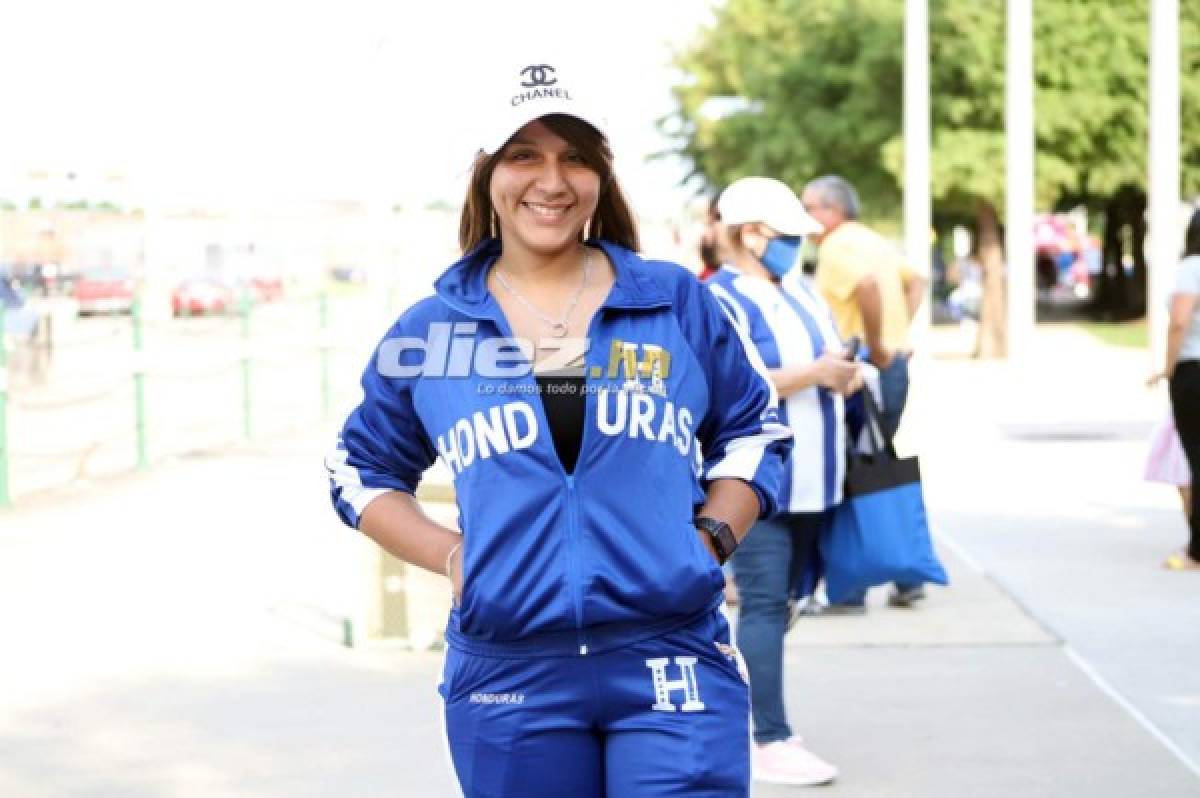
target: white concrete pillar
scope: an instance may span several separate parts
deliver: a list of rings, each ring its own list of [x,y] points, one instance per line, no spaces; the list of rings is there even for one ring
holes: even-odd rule
[[[1161,369],[1164,357],[1168,317],[1167,302],[1181,250],[1181,234],[1179,226],[1180,200],[1180,49],[1178,0],[1152,0],[1150,23],[1149,73],[1148,234],[1146,255],[1148,263],[1147,312],[1153,370]]]
[[[1007,0],[1006,133],[1007,179],[1005,225],[1005,243],[1007,270],[1007,338],[1009,360],[1019,362],[1030,349],[1035,317],[1035,261],[1033,235],[1034,215],[1034,156],[1035,152],[1033,62],[1032,0]]]
[[[904,51],[903,139],[904,143],[904,233],[906,254],[915,269],[931,276],[931,237],[932,211],[930,182],[930,152],[931,148],[928,20],[928,0],[906,0]],[[928,297],[918,311],[913,323],[912,340],[919,347],[929,327],[931,307]]]

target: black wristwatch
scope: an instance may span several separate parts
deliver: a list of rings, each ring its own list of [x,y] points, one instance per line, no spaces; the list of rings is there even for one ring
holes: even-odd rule
[[[697,516],[693,522],[695,527],[707,534],[712,542],[720,563],[724,565],[732,555],[738,546],[738,542],[729,524],[709,517]]]

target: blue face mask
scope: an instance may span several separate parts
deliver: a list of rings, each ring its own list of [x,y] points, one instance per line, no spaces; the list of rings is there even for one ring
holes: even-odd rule
[[[793,269],[798,261],[803,238],[799,236],[779,236],[770,240],[760,260],[764,266],[776,277],[781,278]]]

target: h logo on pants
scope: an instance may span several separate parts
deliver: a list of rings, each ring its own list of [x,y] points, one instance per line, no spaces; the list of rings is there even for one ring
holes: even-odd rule
[[[700,700],[695,669],[697,658],[692,656],[680,656],[674,658],[674,662],[681,672],[681,678],[676,680],[667,680],[667,667],[671,660],[665,657],[645,660],[646,666],[651,669],[654,691],[656,700],[651,708],[658,711],[673,712],[677,711],[690,712],[703,711],[706,705]],[[671,700],[671,691],[683,690],[685,699],[681,707],[677,707]]]

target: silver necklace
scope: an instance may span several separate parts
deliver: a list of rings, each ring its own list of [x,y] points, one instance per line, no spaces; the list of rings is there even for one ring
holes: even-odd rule
[[[496,277],[500,284],[551,330],[551,334],[557,338],[565,337],[568,331],[568,324],[570,317],[578,303],[587,284],[591,258],[591,250],[585,247],[582,280],[559,320],[552,319],[544,314],[531,302],[516,290],[504,277],[499,267],[493,270]]]

